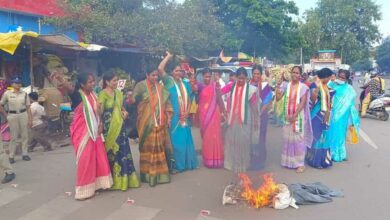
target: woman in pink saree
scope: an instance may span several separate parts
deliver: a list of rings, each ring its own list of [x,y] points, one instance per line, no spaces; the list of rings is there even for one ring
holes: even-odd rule
[[[76,176],[75,199],[80,200],[88,199],[94,195],[96,190],[103,189],[107,189],[111,187],[113,183],[103,141],[102,134],[102,125],[100,119],[100,108],[93,90],[95,84],[95,80],[92,74],[80,74],[78,77],[78,84],[70,96],[72,100],[72,108],[74,112],[74,117],[70,128],[71,142],[74,147],[76,156],[77,178]]]
[[[201,84],[199,90],[199,105],[198,110],[200,122],[200,128],[202,139],[202,151],[203,163],[206,167],[211,168],[219,168],[223,167],[224,156],[223,141],[221,127],[221,113],[225,112],[224,106],[219,89],[215,81],[211,81],[211,71],[208,69],[204,69],[202,73],[203,79],[204,84]]]

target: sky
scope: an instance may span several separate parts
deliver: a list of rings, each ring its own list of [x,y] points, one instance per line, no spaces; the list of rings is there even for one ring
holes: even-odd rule
[[[378,22],[380,32],[382,33],[383,37],[389,36],[390,34],[390,24],[389,26],[390,20],[390,0],[374,0],[377,4],[381,6],[382,18],[382,20]],[[301,15],[308,9],[315,7],[317,0],[293,0],[297,5],[299,9]],[[175,0],[180,3],[184,2],[184,0]]]
[[[381,6],[382,18],[382,20],[378,22],[379,27],[379,31],[382,33],[383,37],[389,36],[390,34],[390,24],[389,26],[390,20],[390,0],[374,0],[377,4]],[[315,0],[292,0],[296,3],[301,15],[308,9],[315,7],[317,1]]]

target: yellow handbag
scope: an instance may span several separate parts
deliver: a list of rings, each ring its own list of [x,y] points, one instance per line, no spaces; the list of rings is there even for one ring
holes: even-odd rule
[[[191,104],[190,111],[189,113],[192,114],[196,114],[197,113],[198,105],[194,99]]]
[[[351,126],[348,128],[346,140],[348,144],[358,144],[359,140],[358,134],[354,126]]]

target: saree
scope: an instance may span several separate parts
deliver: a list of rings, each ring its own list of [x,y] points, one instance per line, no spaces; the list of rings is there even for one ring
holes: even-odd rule
[[[76,155],[76,167],[77,171],[75,193],[75,199],[81,200],[89,198],[93,196],[96,190],[101,189],[106,189],[111,187],[113,183],[103,141],[102,136],[98,134],[98,127],[99,121],[97,113],[98,111],[98,105],[96,97],[93,93],[86,95],[81,91],[79,91],[82,101],[74,110],[74,116],[70,128],[71,143],[74,147]]]
[[[199,103],[198,108],[200,124],[200,128],[202,139],[202,153],[203,163],[206,167],[211,168],[218,168],[223,167],[224,154],[223,153],[223,144],[221,124],[221,113],[219,108],[215,82],[212,82],[208,85],[203,87],[199,95]]]
[[[134,90],[134,96],[138,105],[137,109],[138,113],[137,124],[137,128],[140,140],[139,139],[140,162],[140,178],[142,182],[149,183],[150,186],[155,186],[158,184],[169,183],[170,179],[167,161],[165,151],[171,147],[169,137],[168,129],[166,123],[166,112],[171,112],[172,110],[169,100],[169,95],[162,85],[157,83],[153,84],[147,80],[143,80],[137,84]]]
[[[180,115],[184,114],[188,115],[193,98],[191,94],[191,89],[189,83],[184,81],[176,82],[171,76],[166,76],[162,78],[165,87],[168,91],[170,95],[170,102],[173,109],[173,113],[171,123],[169,129],[173,150],[173,154],[175,161],[174,167],[177,171],[182,172],[188,170],[196,169],[198,166],[197,156],[193,140],[191,128],[191,123],[188,117],[183,121],[180,121]]]
[[[329,121],[324,121],[325,112],[331,110],[331,100],[334,94],[334,91],[329,91],[327,85],[321,85],[318,96],[317,100],[312,105],[311,114],[311,118],[313,133],[313,141],[311,147],[307,149],[306,160],[307,164],[315,168],[326,168],[332,166],[332,163],[330,147],[325,140],[328,135]],[[313,83],[310,89],[315,89],[316,85]]]
[[[228,101],[229,111],[228,123],[225,134],[224,149],[224,167],[227,169],[237,173],[247,171],[250,165],[250,157],[252,145],[258,145],[258,133],[253,130],[255,120],[251,117],[255,117],[257,113],[256,109],[257,107],[254,98],[257,88],[247,83],[242,86],[238,86],[234,83],[226,86],[221,90],[222,94],[230,92],[230,97]]]
[[[283,121],[283,135],[284,143],[282,153],[281,166],[294,169],[304,166],[305,162],[306,147],[311,145],[313,137],[312,136],[312,130],[310,118],[309,99],[310,95],[308,87],[302,83],[301,83],[294,89],[291,83],[285,83],[283,86],[284,94],[283,98],[280,100],[283,104],[282,116],[281,117]],[[288,122],[287,117],[295,113],[300,101],[305,95],[307,97],[307,101],[306,105],[298,115],[298,121],[294,123]]]
[[[266,138],[269,118],[268,109],[261,114],[260,113],[262,108],[271,104],[273,97],[273,93],[270,86],[267,82],[263,82],[259,84],[251,84],[258,87],[258,93],[257,97],[260,98],[256,101],[259,106],[259,123],[260,121],[259,129],[258,144],[252,145],[251,154],[251,162],[250,169],[255,170],[259,170],[265,167],[266,158],[267,154],[266,149]]]
[[[129,141],[124,124],[124,120],[122,117],[121,112],[124,100],[122,92],[118,90],[114,90],[114,94],[113,96],[109,94],[103,89],[99,94],[98,99],[102,107],[103,113],[103,132],[105,140],[105,146],[114,184],[113,183],[112,189],[125,191],[129,188],[136,188],[140,186],[134,165]]]
[[[333,98],[332,114],[330,120],[330,125],[328,129],[328,134],[325,140],[326,145],[330,147],[332,158],[333,161],[338,162],[343,161],[347,159],[347,155],[345,143],[346,142],[347,132],[351,127],[357,131],[359,130],[360,120],[358,112],[355,106],[356,93],[352,86],[346,83],[342,84],[331,82],[329,85],[329,87],[336,91]]]

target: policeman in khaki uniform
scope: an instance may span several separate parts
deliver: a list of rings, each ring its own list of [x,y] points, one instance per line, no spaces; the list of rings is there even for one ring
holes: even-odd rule
[[[9,154],[9,162],[14,163],[15,161],[14,156],[16,148],[16,141],[20,135],[21,139],[22,145],[23,160],[27,161],[31,160],[28,154],[28,129],[32,124],[32,120],[30,108],[30,100],[28,97],[27,93],[21,90],[22,82],[21,77],[15,77],[11,80],[13,91],[6,91],[1,99],[0,104],[0,112],[5,115],[8,121],[10,129],[11,139],[9,146],[10,151]],[[7,107],[7,111],[3,110],[6,105]]]

